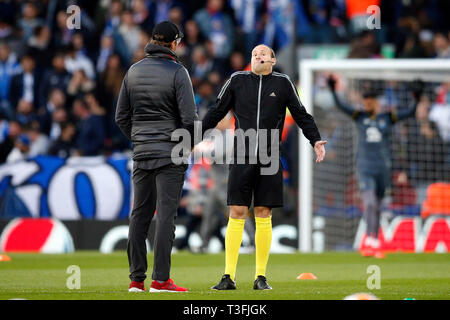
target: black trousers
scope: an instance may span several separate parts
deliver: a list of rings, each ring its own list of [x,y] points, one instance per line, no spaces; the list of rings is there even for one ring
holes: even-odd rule
[[[156,209],[155,225],[154,252],[154,262],[152,278],[154,280],[166,281],[170,278],[171,256],[171,252],[175,235],[175,221],[180,200],[187,165],[180,165],[171,164],[151,170],[146,170],[135,167],[133,169],[134,203],[133,209],[130,217],[127,250],[131,280],[140,282],[146,280],[147,260],[146,240],[148,235],[150,224],[152,220]]]

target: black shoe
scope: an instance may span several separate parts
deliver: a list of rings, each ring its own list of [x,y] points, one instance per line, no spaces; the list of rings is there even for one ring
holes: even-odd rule
[[[257,277],[257,278],[254,282],[253,290],[270,290],[273,288],[268,285],[266,277],[261,275]]]
[[[230,277],[230,275],[226,274],[224,275],[223,275],[221,280],[219,284],[216,285],[211,288],[213,290],[235,290],[236,288],[236,284]]]

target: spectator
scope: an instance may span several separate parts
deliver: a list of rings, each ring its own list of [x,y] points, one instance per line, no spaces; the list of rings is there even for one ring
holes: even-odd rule
[[[425,48],[421,42],[418,34],[413,33],[409,33],[407,37],[406,38],[405,44],[402,51],[399,56],[401,58],[427,58],[428,56],[427,52]]]
[[[173,6],[169,11],[167,20],[171,21],[172,22],[177,25],[180,29],[181,30],[185,18],[184,15],[183,11],[180,6]]]
[[[94,81],[86,77],[85,73],[83,69],[79,69],[75,71],[74,71],[71,79],[67,88],[67,91],[68,95],[74,97],[81,94],[81,95],[90,91],[94,89],[96,85]]]
[[[204,40],[201,34],[197,24],[194,20],[188,20],[185,25],[185,34],[179,47],[177,47],[177,53],[181,60],[188,70],[191,70],[192,61],[191,56],[192,58],[192,53],[194,48],[204,43]]]
[[[115,29],[118,29],[119,25],[120,25],[122,13],[124,9],[123,1],[119,0],[112,0],[109,7],[108,8],[108,12],[107,17],[105,23],[105,28],[104,32],[108,33],[112,33]]]
[[[439,32],[434,35],[434,37],[433,42],[435,50],[436,58],[444,58],[446,59],[450,58],[450,42],[449,38],[445,33]]]
[[[146,31],[142,31],[141,33],[140,42],[139,48],[136,49],[136,51],[134,51],[133,56],[131,59],[131,63],[133,64],[145,58],[145,49],[144,51],[145,46],[146,45],[142,46],[143,41],[147,40],[147,42],[150,41],[150,38],[146,37],[148,36],[148,33]]]
[[[207,80],[214,86],[216,94],[218,94],[220,90],[220,86],[223,82],[223,79],[220,72],[216,71],[211,71],[213,72],[209,73]]]
[[[5,115],[9,118],[13,117],[12,116],[12,107],[8,99],[10,84],[12,77],[20,72],[21,68],[16,58],[16,54],[10,50],[9,46],[4,42],[0,42],[0,108]]]
[[[65,65],[64,58],[64,54],[58,51],[52,59],[52,68],[45,73],[42,79],[40,89],[40,99],[39,106],[46,106],[49,97],[49,93],[54,89],[60,89],[63,93],[67,91],[67,88],[71,79],[70,73],[66,70]]]
[[[131,11],[126,10],[122,13],[122,17],[121,24],[119,28],[119,32],[125,41],[128,51],[128,56],[132,56],[133,54],[139,46],[140,40],[140,29],[135,23],[133,19],[133,15]]]
[[[381,46],[379,45],[373,32],[364,31],[359,34],[352,42],[348,56],[348,58],[381,58]]]
[[[223,0],[208,0],[207,3],[206,8],[200,10],[194,15],[194,19],[198,25],[201,32],[204,36],[212,42],[214,50],[214,57],[221,59],[227,59],[233,50],[234,44],[234,38],[235,38],[233,25],[231,17],[227,14],[223,12]]]
[[[429,117],[430,120],[435,122],[439,131],[440,135],[445,142],[445,143],[450,144],[450,104],[436,104],[432,106]]]
[[[141,50],[143,53],[145,47],[151,39],[151,34],[145,30],[141,29],[140,32],[140,37],[139,48],[136,50]]]
[[[132,65],[145,57],[145,47],[150,40],[151,36],[146,30],[140,29],[139,43],[138,48],[134,51],[131,60]],[[126,67],[125,63],[123,67]]]
[[[114,40],[112,36],[107,34],[106,34],[102,36],[101,40],[99,53],[97,58],[96,71],[99,73],[103,73],[106,67],[106,64],[110,56],[113,54],[114,50]]]
[[[61,10],[57,13],[56,17],[57,29],[56,31],[53,39],[55,47],[59,48],[63,48],[63,47],[68,45],[71,41],[72,35],[74,32],[74,30],[67,28],[67,22],[68,16],[66,12]]]
[[[396,37],[396,52],[395,57],[412,58],[422,58],[428,57],[428,53],[426,48],[422,41],[423,38],[427,42],[428,42],[426,34],[422,33],[421,36],[421,26],[419,20],[413,16],[407,16],[399,19],[397,23],[398,25],[397,27],[398,31]]]
[[[209,108],[215,104],[216,100],[213,84],[207,80],[204,80],[198,87],[197,93],[195,96],[196,103],[198,111],[199,118],[203,118],[203,117],[209,109]]]
[[[23,13],[22,17],[18,22],[18,26],[22,29],[24,41],[26,42],[30,39],[34,32],[35,28],[43,24],[43,20],[38,17],[39,12],[34,2],[28,1],[30,2],[25,3],[23,7]]]
[[[49,60],[50,52],[49,47],[51,36],[50,29],[46,26],[39,26],[34,29],[34,35],[29,39],[28,44],[28,51],[31,56],[35,59],[38,71],[40,72],[51,65]]]
[[[9,124],[7,119],[6,119],[4,114],[1,111],[0,114],[0,143],[2,143],[5,139],[7,135],[8,131]]]
[[[211,40],[207,39],[205,42],[204,46],[206,50],[206,54],[213,62],[214,67],[214,71],[217,71],[221,75],[225,74],[227,71],[229,63],[229,59],[227,58],[228,59],[217,58],[214,53],[214,44]],[[222,84],[223,76],[220,76],[220,80],[221,79],[219,83],[217,83],[218,85]],[[211,82],[215,83],[217,82],[215,82],[210,79]]]
[[[450,120],[450,105],[447,99],[447,103],[442,104],[437,103],[431,107],[429,118],[432,121],[434,121],[438,129],[440,136],[444,142],[446,151],[445,161],[448,171],[450,168],[450,123],[449,118]]]
[[[205,48],[202,46],[198,46],[193,49],[192,55],[192,64],[190,72],[193,85],[195,87],[202,81],[207,79],[208,75],[214,68],[214,64],[212,60],[208,57]]]
[[[238,25],[241,32],[243,33],[245,46],[245,57],[250,57],[252,49],[257,45],[257,41],[261,34],[263,29],[263,19],[259,19],[259,17],[262,17],[264,13],[264,0],[231,0],[230,3],[231,6],[234,10],[234,14]]]
[[[63,122],[61,125],[61,133],[57,140],[53,141],[49,149],[49,153],[47,154],[65,158],[70,157],[75,148],[74,138],[76,131],[75,125],[70,122]]]
[[[30,123],[34,120],[37,120],[37,116],[34,109],[33,108],[33,104],[29,101],[23,98],[21,98],[18,102],[16,110],[16,117],[19,122],[23,125],[26,125]]]
[[[95,79],[95,70],[91,61],[84,55],[76,50],[75,46],[71,42],[66,48],[65,59],[64,64],[65,62],[65,67],[69,73],[73,73],[81,68],[86,76],[86,77],[92,80]]]
[[[303,5],[303,1],[291,0],[271,0],[268,4],[267,9],[267,13],[265,16],[265,23],[262,43],[279,50],[293,42],[295,34],[298,38],[303,38],[311,32],[310,24]]]
[[[138,47],[133,54],[133,63],[134,63],[144,58],[146,54],[145,52],[145,48],[151,38],[151,34],[146,31],[142,29],[140,30],[139,45]],[[126,67],[125,64],[124,67]]]
[[[76,145],[76,155],[85,156],[91,156],[100,155],[102,151],[105,137],[105,130],[104,117],[101,113],[102,111],[100,107],[91,102],[90,106],[87,105],[86,101],[80,99],[76,99],[73,104],[73,112],[77,119],[78,119]],[[94,112],[91,108],[94,104]],[[94,114],[95,111],[98,114]]]
[[[35,62],[34,58],[30,55],[24,55],[21,59],[21,67],[22,71],[12,77],[9,90],[9,100],[13,108],[16,108],[19,100],[23,98],[25,100],[33,104],[33,109],[38,109],[39,83],[39,76],[35,69]]]
[[[77,32],[72,35],[71,42],[72,45],[75,50],[77,56],[81,56],[88,59],[92,61],[94,57],[91,57],[88,49],[85,44],[85,39],[82,33],[81,32]]]
[[[99,81],[100,86],[99,91],[99,97],[102,103],[106,106],[107,111],[112,113],[112,106],[115,106],[120,89],[123,78],[125,74],[125,71],[121,63],[120,57],[116,54],[112,54],[108,59],[106,68],[102,74],[100,75],[101,81]]]
[[[105,108],[100,105],[97,98],[96,99],[96,95],[93,90],[84,96],[84,100],[88,106],[89,110],[93,116],[104,118],[105,114]]]
[[[58,88],[53,88],[49,95],[48,101],[38,110],[38,118],[40,123],[40,127],[43,132],[51,137],[54,137],[52,119],[56,111],[60,109],[65,109],[66,103],[66,96],[62,90]]]
[[[0,41],[3,40],[5,41],[10,38],[13,37],[13,29],[11,25],[6,21],[2,18],[0,16]],[[0,4],[1,6],[1,2]]]
[[[436,99],[436,103],[439,104],[450,104],[450,81],[448,82],[443,83],[437,88],[436,89],[437,96]]]
[[[445,171],[443,167],[445,154],[443,141],[434,122],[429,120],[429,111],[431,103],[428,97],[423,96],[417,108],[415,118],[408,119],[406,124],[408,132],[407,140],[407,157],[409,166],[407,174],[411,181],[418,191],[417,203],[422,204],[426,196],[426,190],[429,184],[433,182],[445,179]]]
[[[174,14],[171,9],[177,8],[175,9],[181,12],[181,16],[183,16],[182,10],[180,8],[181,3],[179,1],[167,0],[155,0],[157,1],[153,1],[153,9],[155,13],[154,23],[156,24],[168,20],[180,26],[182,21],[178,19],[171,19],[175,17],[170,15],[172,11],[172,15],[175,15]],[[175,13],[176,17],[180,18],[179,17],[179,13]]]
[[[134,14],[134,20],[136,24],[137,24],[143,29],[149,32],[153,31],[154,23],[154,11],[150,11],[145,0],[133,0],[132,5],[132,10]]]
[[[69,121],[69,117],[67,112],[65,108],[59,107],[52,112],[51,116],[51,120],[49,133],[49,137],[51,141],[55,141],[56,140],[60,137],[62,130],[62,128],[63,124],[68,122]]]
[[[20,124],[18,121],[14,120],[10,120],[8,124],[5,136],[3,140],[0,144],[0,163],[2,164],[6,162],[8,156],[14,147],[16,139],[18,138],[21,133],[22,129]]]
[[[236,51],[232,53],[230,57],[230,70],[228,73],[228,77],[235,72],[244,70],[245,66],[246,68],[245,62],[246,64],[245,58],[242,52]]]
[[[108,60],[107,67],[104,73],[100,75],[99,89],[98,93],[99,101],[102,105],[106,106],[106,111],[107,115],[106,120],[106,130],[108,135],[111,139],[111,146],[112,150],[123,150],[129,147],[129,142],[116,125],[114,120],[115,108],[125,71],[121,63],[119,55],[113,54]]]
[[[30,149],[30,146],[31,142],[29,137],[25,134],[20,134],[14,143],[14,147],[8,155],[6,161],[8,163],[13,163],[19,161],[24,160],[28,157]]]
[[[49,148],[50,142],[48,137],[40,131],[39,122],[35,121],[30,122],[30,127],[28,131],[28,136],[30,139],[30,149],[28,155],[29,157],[33,157],[39,155],[43,155],[47,154]]]

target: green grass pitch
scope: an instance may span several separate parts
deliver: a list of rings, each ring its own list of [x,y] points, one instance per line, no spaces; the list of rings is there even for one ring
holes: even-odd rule
[[[270,291],[254,291],[252,287],[254,276],[254,254],[240,254],[237,272],[237,291],[213,291],[209,288],[219,281],[224,269],[224,254],[193,254],[186,252],[175,253],[172,257],[172,277],[178,285],[189,287],[190,293],[128,293],[128,266],[126,252],[118,251],[111,254],[81,251],[73,254],[56,255],[44,254],[8,254],[13,259],[8,262],[0,262],[0,299],[22,298],[27,299],[78,299],[136,299],[241,300],[282,300],[325,299],[340,300],[350,294],[358,292],[370,292],[383,300],[401,300],[405,298],[426,299],[450,299],[450,254],[388,254],[385,259],[364,258],[357,253],[332,252],[320,254],[274,254],[270,256],[267,274],[269,283],[274,289]],[[381,289],[367,289],[367,268],[371,265],[380,266],[381,280]],[[67,278],[71,275],[66,272],[69,265],[78,265],[81,271],[81,288],[69,290],[66,286]],[[318,280],[297,280],[296,277],[302,272],[311,272],[318,276]],[[149,276],[145,282],[147,290],[151,282],[151,269],[153,257],[149,254]]]

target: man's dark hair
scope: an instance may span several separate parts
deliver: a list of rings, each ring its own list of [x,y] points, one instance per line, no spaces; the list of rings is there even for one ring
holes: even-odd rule
[[[65,56],[64,51],[62,50],[58,50],[58,52],[57,50],[53,56],[53,59],[57,57],[62,58],[66,57]]]
[[[74,43],[71,43],[67,44],[64,48],[64,53],[67,54],[71,54],[75,52],[76,50],[74,45],[72,44]]]
[[[165,42],[153,39],[152,40],[151,38],[150,43],[158,45],[164,47],[171,49],[171,42]]]
[[[379,95],[377,91],[372,89],[369,89],[364,92],[363,93],[363,97],[364,99],[371,98],[377,98],[378,94]]]
[[[35,63],[35,59],[31,52],[32,51],[28,51],[28,50],[21,56],[20,60],[25,59],[30,59],[34,61]]]
[[[60,125],[61,131],[62,131],[71,126],[75,126],[76,125],[72,122],[70,121],[66,121],[60,124],[62,125]]]

